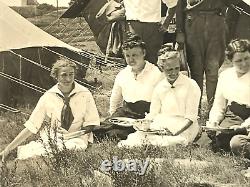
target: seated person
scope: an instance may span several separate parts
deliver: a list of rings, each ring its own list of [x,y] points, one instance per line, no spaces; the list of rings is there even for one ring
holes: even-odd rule
[[[127,67],[120,71],[116,77],[112,91],[110,102],[110,110],[109,110],[111,117],[127,117],[137,119],[141,119],[145,117],[145,113],[149,112],[150,105],[152,93],[154,88],[161,78],[162,76],[160,71],[157,66],[150,63],[144,59],[146,54],[145,48],[145,44],[140,38],[140,37],[129,32],[127,39],[123,45],[123,53],[127,64]],[[115,126],[118,127],[106,133],[111,136],[117,136],[122,139],[126,139],[129,133],[134,132],[134,128],[124,128]]]
[[[53,139],[74,132],[81,130],[82,127],[90,125],[99,125],[100,122],[98,112],[92,95],[88,89],[80,85],[74,81],[77,67],[74,63],[65,59],[60,59],[52,66],[51,75],[58,83],[43,94],[39,100],[28,121],[24,125],[25,127],[17,136],[0,154],[2,157],[2,161],[8,155],[10,151],[14,149],[31,135],[39,132],[44,144],[33,141],[26,145],[18,147],[18,158],[23,159],[34,156],[42,155],[46,153],[44,146],[48,144],[49,138]],[[92,132],[78,137],[66,140],[67,139],[58,139],[57,141],[59,148],[63,148],[63,144],[70,149],[72,148],[87,149],[88,143],[93,141],[93,137]]]
[[[216,132],[214,139],[213,139],[217,148],[227,151],[233,150],[232,151],[239,154],[241,150],[250,159],[250,138],[242,135],[247,135],[247,128],[250,128],[250,42],[247,40],[239,40],[237,39],[230,42],[226,51],[227,57],[233,64],[233,67],[227,69],[220,74],[217,86],[214,103],[209,115],[209,120],[207,124],[208,127],[224,127],[234,129],[231,133]]]
[[[201,92],[197,83],[180,72],[180,54],[176,51],[164,51],[158,58],[158,65],[163,72],[164,72],[165,78],[159,82],[153,93],[150,109],[150,113],[145,118],[149,120],[153,120],[149,126],[150,130],[164,130],[169,133],[165,135],[159,135],[143,131],[138,131],[129,135],[127,140],[119,142],[119,146],[138,146],[144,144],[148,144],[166,146],[177,144],[182,144],[186,145],[194,140],[199,131],[199,126],[197,121],[198,115],[198,109]]]

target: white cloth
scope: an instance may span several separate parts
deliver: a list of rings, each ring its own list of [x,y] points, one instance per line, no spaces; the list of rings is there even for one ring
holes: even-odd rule
[[[64,104],[63,99],[59,96],[57,94],[63,95],[59,89],[57,84],[47,91],[39,100],[28,121],[23,125],[29,130],[35,134],[39,132],[41,137],[44,142],[48,142],[48,133],[52,137],[54,133],[54,129],[61,126],[60,119],[61,121],[61,111]],[[70,99],[69,105],[70,105],[74,118],[73,122],[68,131],[68,132],[72,132],[79,131],[83,126],[94,125],[100,125],[100,121],[97,109],[92,95],[88,89],[75,82],[75,86],[69,95],[73,95]],[[88,145],[88,142],[93,142],[93,137],[92,133],[90,133],[77,138],[82,140],[80,142],[73,139],[65,140],[65,145],[68,144],[67,141],[71,142],[68,147],[84,147]],[[44,121],[50,122],[49,124],[42,127]],[[27,147],[38,146],[31,142],[31,145],[27,145]],[[20,155],[17,157],[22,157],[22,151],[19,151]],[[23,154],[25,154],[26,149],[22,149],[24,150]],[[71,145],[73,141],[76,145]],[[40,150],[42,152],[44,150]]]
[[[173,85],[174,88],[170,88],[173,86],[168,82],[166,78],[164,79],[158,84],[153,93],[150,109],[150,115],[152,119],[158,114],[164,114],[170,116],[182,116],[185,118],[189,119],[194,122],[197,120],[198,113],[198,109],[201,93],[200,89],[195,81],[180,73],[179,76]]]
[[[217,85],[214,103],[209,115],[209,122],[214,123],[218,123],[218,124],[224,119],[224,115],[227,107],[233,101],[239,104],[244,104],[248,106],[246,107],[250,107],[250,71],[239,78],[234,67],[227,69],[220,74]],[[250,117],[244,121],[245,125],[246,126],[250,125]]]
[[[188,143],[184,137],[178,136],[174,136],[158,135],[147,133],[139,131],[134,132],[136,133],[129,134],[127,140],[123,140],[118,143],[118,147],[135,147],[145,145],[165,146],[169,146],[178,144],[187,145]]]
[[[129,20],[136,20],[142,22],[161,22],[161,0],[124,0],[124,4],[126,12],[126,19]],[[162,0],[168,7],[168,8],[172,8],[176,6],[177,4],[177,0]]]
[[[117,108],[121,107],[124,100],[127,102],[133,102],[133,103],[137,101],[142,100],[149,102],[151,102],[151,98],[153,91],[154,88],[158,82],[162,79],[162,75],[159,69],[154,65],[146,61],[146,64],[142,72],[135,77],[132,71],[132,70],[131,66],[128,66],[119,72],[115,80],[110,100],[110,114],[113,114],[116,110]]]
[[[184,127],[185,123],[185,119],[189,119],[194,122],[189,128],[177,136],[156,135],[138,131],[134,133],[129,135],[127,139],[120,142],[119,146],[137,146],[143,144],[150,144],[164,146],[179,144],[187,145],[188,143],[193,141],[197,134],[199,130],[199,126],[197,121],[198,115],[198,109],[201,93],[200,89],[195,81],[180,73],[179,77],[177,79],[173,84],[174,88],[172,86],[167,80],[168,79],[163,79],[156,87],[153,94],[151,104],[150,113],[145,117],[149,119],[153,119],[153,123],[150,124],[150,129],[156,130],[160,130],[163,128],[169,129],[172,133],[176,133],[176,132]]]
[[[25,145],[19,146],[17,152],[17,159],[22,160],[38,156],[43,156],[47,155],[51,153],[51,146],[50,146],[48,141],[38,142],[40,141],[31,141],[31,142]],[[58,148],[58,149],[63,150],[64,146],[68,149],[80,149],[85,150],[87,147],[86,141],[85,141],[81,138],[75,138],[64,141],[63,140],[58,138],[56,141],[57,142],[56,145]]]

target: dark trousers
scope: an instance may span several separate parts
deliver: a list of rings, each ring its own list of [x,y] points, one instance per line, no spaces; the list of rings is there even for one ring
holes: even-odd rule
[[[124,102],[122,107],[117,109],[113,115],[111,117],[106,119],[105,121],[101,122],[101,126],[103,126],[103,129],[101,129],[97,132],[94,132],[95,137],[99,140],[103,139],[106,137],[118,140],[125,140],[129,134],[135,132],[133,126],[126,127],[117,125],[118,124],[113,124],[108,120],[111,118],[120,117],[124,117],[136,119],[143,119],[145,116],[145,112],[149,113],[150,103],[151,102],[142,101],[138,101],[134,103]]]
[[[250,116],[250,109],[248,108],[244,105],[240,105],[235,102],[232,102],[230,106],[227,107],[227,109],[224,120],[220,123],[220,126],[223,127],[229,127],[237,125],[241,125],[244,121],[246,119]],[[222,149],[226,151],[230,151],[232,147],[232,141],[231,143],[232,138],[236,136],[237,135],[247,135],[247,131],[245,128],[243,129],[225,133],[219,132],[216,133],[215,138],[214,140],[217,148]],[[234,148],[236,146],[235,144]]]
[[[199,86],[202,92],[203,90],[203,78],[205,72],[206,80],[206,89],[207,99],[210,104],[214,103],[213,102],[215,92],[218,79],[218,71],[224,60],[225,47],[226,43],[226,26],[224,17],[216,14],[208,14],[210,15],[203,14],[187,13],[185,24],[185,29],[187,49],[187,53],[188,63],[190,67],[191,74],[191,78],[195,80]]]
[[[159,31],[160,25],[157,23],[144,22],[134,21],[128,21],[129,27],[129,31],[136,34],[141,37],[141,39],[145,42],[146,46],[146,55],[145,59],[149,61],[151,63],[156,64],[158,59],[158,52],[163,42],[163,33]]]

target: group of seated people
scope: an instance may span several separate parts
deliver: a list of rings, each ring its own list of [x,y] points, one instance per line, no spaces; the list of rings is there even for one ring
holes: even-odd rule
[[[146,51],[144,42],[136,35],[130,33],[123,45],[123,52],[127,65],[116,77],[110,99],[110,117],[100,124],[107,131],[100,131],[111,138],[116,138],[120,139],[118,146],[132,147],[147,144],[159,146],[167,146],[179,144],[187,145],[194,141],[201,128],[197,121],[201,92],[196,82],[187,76],[180,72],[180,53],[167,47],[159,51],[157,66],[145,60]],[[48,136],[58,139],[57,143],[59,147],[64,145],[68,148],[86,149],[89,142],[93,142],[93,131],[86,134],[80,132],[86,127],[100,125],[99,115],[92,95],[89,90],[74,81],[77,68],[74,63],[64,59],[59,59],[52,67],[51,75],[58,83],[44,94],[39,100],[28,121],[24,125],[25,127],[16,137],[0,154],[3,161],[9,153],[18,146],[18,156],[21,159],[44,154],[49,140]],[[208,134],[219,148],[226,150],[230,150],[236,154],[241,154],[250,159],[250,110],[250,42],[246,40],[232,40],[229,45],[226,52],[228,58],[234,66],[227,69],[220,74],[214,102],[207,124]],[[110,119],[117,117],[124,117],[136,119],[141,122],[134,126],[122,127],[116,124],[110,125]],[[43,142],[33,141],[26,145],[19,146],[24,141],[30,136],[40,132]],[[226,133],[217,130],[223,127],[234,129]],[[62,138],[70,134],[75,134],[70,138]]]

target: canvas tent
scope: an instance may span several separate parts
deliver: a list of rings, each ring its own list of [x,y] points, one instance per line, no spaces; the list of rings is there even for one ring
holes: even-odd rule
[[[250,0],[242,0],[237,6],[233,6],[228,9],[227,16],[227,21],[229,29],[229,40],[235,38],[239,38],[250,39]]]
[[[34,25],[7,6],[0,1],[0,76],[0,103],[7,103],[13,105],[26,98],[25,102],[31,98],[30,95],[34,98],[35,103],[42,93],[21,84],[20,82],[24,81],[37,86],[45,90],[51,87],[54,83],[52,79],[49,75],[49,71],[52,65],[59,56],[64,56],[73,60],[79,62],[79,74],[81,75],[80,79],[82,79],[88,66],[89,60],[81,55],[82,51],[63,42],[45,32]]]

